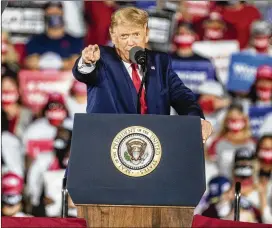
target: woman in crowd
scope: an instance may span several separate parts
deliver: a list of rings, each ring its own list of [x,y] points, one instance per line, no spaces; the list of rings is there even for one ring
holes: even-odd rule
[[[243,147],[247,147],[255,150],[255,143],[251,136],[251,131],[250,129],[248,116],[244,114],[242,106],[236,104],[232,104],[227,111],[226,116],[223,122],[222,129],[218,135],[207,149],[207,159],[209,159],[217,164],[220,174],[225,176],[231,178],[232,174],[231,173],[235,152],[236,149]]]
[[[232,26],[228,25],[224,20],[219,10],[215,10],[211,11],[208,17],[204,19],[199,30],[200,38],[201,40],[210,41],[211,41],[234,40],[236,37],[236,33]]]
[[[176,60],[183,61],[205,61],[210,62],[210,60],[194,52],[193,47],[193,43],[199,39],[197,34],[192,24],[187,22],[181,21],[178,25],[175,33],[173,39],[173,47],[174,51],[171,57]]]
[[[9,131],[14,134],[20,138],[21,138],[26,129],[31,122],[32,120],[32,115],[31,111],[23,106],[20,101],[19,85],[17,76],[17,72],[12,71],[11,69],[7,68],[1,78],[2,86],[2,106],[7,115],[9,123]]]
[[[267,65],[263,65],[257,68],[256,79],[251,88],[248,96],[252,105],[266,107],[271,107],[272,105],[272,66]]]

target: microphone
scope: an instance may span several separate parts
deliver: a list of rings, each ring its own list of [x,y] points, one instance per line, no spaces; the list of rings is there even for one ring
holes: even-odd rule
[[[137,95],[137,113],[140,114],[141,114],[141,107],[140,100],[143,87],[147,80],[147,66],[146,68],[147,57],[146,53],[144,49],[138,46],[134,46],[136,47],[131,48],[129,52],[129,58],[131,61],[133,63],[141,65],[142,69],[143,75],[141,83],[140,88]],[[146,89],[147,91],[147,86]]]
[[[136,47],[131,48],[129,52],[129,58],[133,63],[138,64],[142,66],[145,66],[146,60],[146,54],[144,49],[138,46],[134,46]]]

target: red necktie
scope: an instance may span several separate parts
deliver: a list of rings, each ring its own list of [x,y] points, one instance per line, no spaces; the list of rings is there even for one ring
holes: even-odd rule
[[[132,70],[132,79],[137,92],[138,94],[141,84],[141,80],[139,75],[137,71],[138,67],[138,65],[136,64],[131,64]],[[145,99],[145,90],[143,87],[140,98],[141,110],[141,114],[146,114],[147,112],[147,107]]]

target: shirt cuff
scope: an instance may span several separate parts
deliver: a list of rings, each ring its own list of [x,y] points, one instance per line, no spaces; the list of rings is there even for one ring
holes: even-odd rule
[[[96,61],[95,63],[87,64],[83,63],[83,61],[82,57],[81,57],[78,63],[78,71],[83,74],[88,74],[92,72],[95,69],[96,65]]]

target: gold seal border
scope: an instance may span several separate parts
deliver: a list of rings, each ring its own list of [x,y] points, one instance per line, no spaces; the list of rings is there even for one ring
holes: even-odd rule
[[[159,139],[154,132],[147,128],[140,126],[132,126],[126,128],[122,130],[118,133],[117,134],[113,140],[111,146],[111,158],[115,167],[122,173],[128,176],[133,177],[141,177],[146,175],[150,173],[155,170],[159,163],[162,155],[161,143],[160,143]],[[118,149],[120,142],[127,136],[132,134],[142,134],[149,138],[153,145],[154,149],[154,157],[151,163],[146,167],[142,169],[138,170],[129,169],[122,164],[118,157]]]

